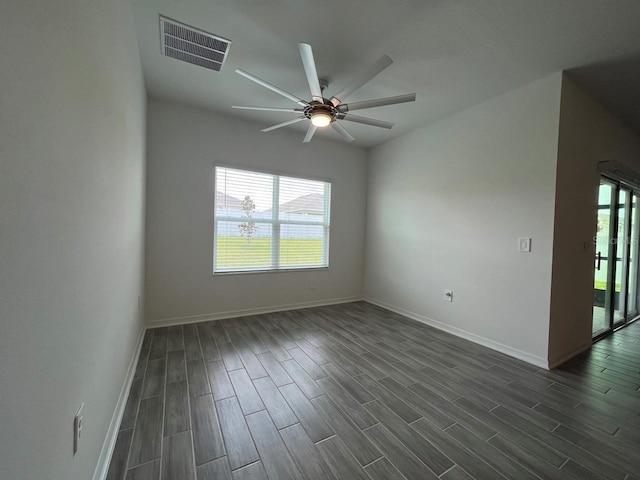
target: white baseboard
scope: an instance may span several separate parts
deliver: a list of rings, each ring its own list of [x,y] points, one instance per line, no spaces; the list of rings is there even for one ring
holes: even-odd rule
[[[146,322],[147,328],[152,328],[177,325],[232,318],[291,310],[353,302],[363,300],[363,296],[355,296],[351,297],[344,297],[314,301],[271,306],[248,309],[236,310],[189,316],[168,318],[151,320]]]
[[[557,367],[564,363],[575,356],[587,350],[592,347],[592,342],[588,342],[588,343],[580,346],[570,351],[559,356],[554,356],[554,358],[549,360],[549,370]]]
[[[136,368],[146,330],[144,327],[138,339],[134,353],[130,361],[117,403],[108,428],[107,434],[104,441],[93,477],[93,480],[105,480],[107,475],[109,466],[119,431],[119,427],[123,416]]]
[[[438,329],[462,338],[497,351],[526,362],[544,369],[549,369],[549,363],[547,359],[526,352],[458,328],[446,324],[416,313],[404,309],[377,299],[365,296],[363,300],[407,317]]]

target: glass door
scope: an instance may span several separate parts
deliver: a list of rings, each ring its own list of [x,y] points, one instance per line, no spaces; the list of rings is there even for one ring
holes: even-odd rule
[[[628,187],[604,178],[600,182],[597,218],[597,230],[595,242],[596,250],[594,282],[594,298],[592,322],[592,334],[594,338],[603,336],[637,316],[639,312],[638,265],[638,242],[640,231],[637,194]]]
[[[613,268],[609,268],[616,263],[608,261],[612,258],[611,251],[615,247],[613,239],[615,234],[613,230],[615,212],[614,207],[615,201],[616,185],[602,178],[600,185],[597,216],[597,229],[595,245],[596,249],[594,284],[594,297],[592,327],[592,334],[594,338],[604,334],[611,329],[610,322],[613,302],[609,285]]]

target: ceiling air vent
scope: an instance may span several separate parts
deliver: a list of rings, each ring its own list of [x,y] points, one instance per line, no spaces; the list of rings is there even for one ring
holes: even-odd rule
[[[163,54],[170,57],[216,71],[220,71],[227,56],[231,41],[164,17],[160,16],[161,45]]]

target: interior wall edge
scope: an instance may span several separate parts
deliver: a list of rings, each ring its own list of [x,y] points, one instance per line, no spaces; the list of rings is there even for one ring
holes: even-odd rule
[[[425,316],[388,303],[372,297],[365,296],[364,301],[381,307],[437,329],[491,349],[547,370],[550,369],[548,360],[539,356],[523,351],[467,331]]]
[[[564,353],[557,354],[552,357],[550,357],[548,362],[550,370],[558,367],[572,358],[590,349],[592,345],[592,341],[588,341],[590,342],[581,345]]]

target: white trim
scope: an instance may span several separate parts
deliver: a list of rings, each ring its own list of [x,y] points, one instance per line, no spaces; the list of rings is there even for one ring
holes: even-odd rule
[[[549,363],[547,359],[529,353],[461,329],[404,309],[370,297],[364,296],[363,300],[407,317],[422,323],[470,341],[508,355],[544,369],[549,369]]]
[[[280,191],[280,177],[275,175],[272,177],[272,218],[275,220],[271,227],[271,269],[277,269],[280,265],[280,234],[281,228],[279,211]]]
[[[354,296],[350,297],[344,297],[314,301],[270,306],[239,310],[235,310],[198,315],[150,320],[146,324],[147,328],[152,328],[185,324],[216,320],[268,313],[330,305],[354,302],[363,300],[363,296]]]
[[[549,369],[555,368],[577,355],[591,348],[593,342],[589,341],[589,342],[573,349],[565,354],[556,355],[553,359],[549,359]]]
[[[217,272],[213,273],[213,276],[217,277],[220,276],[254,274],[270,274],[286,272],[296,272],[317,271],[328,270],[328,266],[317,267],[309,266],[299,267],[273,268],[262,270],[237,270]]]
[[[145,333],[147,328],[143,327],[139,337],[137,343],[134,353],[130,361],[127,371],[115,409],[110,422],[109,426],[99,457],[93,476],[93,480],[102,480],[106,479],[111,459],[115,446],[120,426],[135,373],[137,365],[138,358],[140,354]]]

